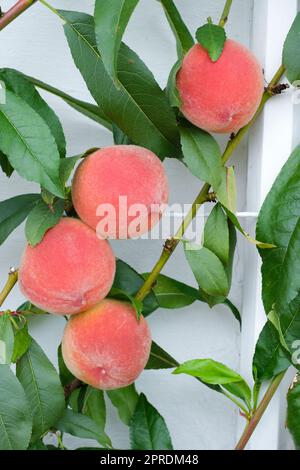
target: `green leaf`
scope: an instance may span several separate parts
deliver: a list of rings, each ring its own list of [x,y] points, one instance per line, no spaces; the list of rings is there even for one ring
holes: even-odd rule
[[[174,0],[159,0],[162,5],[166,15],[167,19],[176,39],[178,57],[180,58],[184,56],[194,44],[193,38],[191,34],[183,20],[173,1]]]
[[[114,280],[113,289],[118,289],[133,297],[139,290],[144,283],[143,277],[139,274],[130,266],[122,260],[118,259],[116,265],[116,272]],[[142,312],[145,317],[154,311],[159,307],[157,300],[152,291],[143,301],[143,307]]]
[[[35,246],[41,242],[47,230],[53,227],[58,223],[62,216],[64,211],[64,200],[60,199],[55,201],[52,207],[44,203],[43,201],[39,201],[32,210],[29,215],[26,222],[25,231],[26,237],[28,242],[31,246]]]
[[[259,240],[267,241],[272,243],[277,247],[271,250],[259,250],[262,258],[262,278],[263,284],[262,295],[266,313],[270,312],[275,304],[278,312],[296,298],[300,290],[300,188],[299,184],[300,174],[300,146],[295,149],[282,169],[265,200],[259,215],[256,234]]]
[[[75,63],[85,80],[92,95],[107,117],[119,127],[134,143],[150,149],[160,157],[180,157],[179,138],[175,115],[169,104],[166,96],[156,82],[152,74],[136,54],[123,44],[120,49],[118,61],[118,76],[121,86],[117,89],[112,80],[106,72],[96,45],[94,30],[94,21],[92,17],[83,13],[60,11],[60,14],[66,23],[64,29]]]
[[[226,34],[224,28],[220,26],[212,24],[211,21],[198,29],[196,33],[196,38],[199,43],[208,53],[212,61],[215,62],[219,59],[223,51],[226,40]]]
[[[23,327],[15,332],[14,341],[14,345],[12,359],[11,359],[13,363],[16,363],[28,350],[30,346],[31,342],[31,338],[28,332],[28,327],[26,323]]]
[[[36,440],[52,427],[53,427],[63,412],[65,406],[64,393],[57,373],[54,367],[38,344],[33,339],[28,350],[17,363],[16,374],[24,389],[30,406],[33,419],[32,441]]]
[[[55,140],[61,158],[64,158],[66,154],[66,142],[62,126],[56,114],[41,97],[31,82],[27,80],[23,74],[13,69],[0,69],[0,79],[4,81],[6,88],[13,92],[25,101],[32,109],[36,111],[48,126]]]
[[[0,244],[2,244],[6,239],[26,218],[30,212],[36,204],[40,199],[40,194],[25,194],[23,195],[17,196],[7,200],[0,202]]]
[[[177,367],[179,364],[176,360],[157,344],[153,341],[152,342],[150,356],[147,364],[145,368],[146,369],[169,369],[175,367]]]
[[[43,119],[23,99],[6,89],[6,104],[0,104],[0,148],[7,156],[10,163],[21,176],[29,181],[37,182],[54,194],[59,197],[64,197],[62,186],[59,179],[59,167],[60,157],[56,143],[52,134],[49,128]]]
[[[10,364],[12,359],[13,352],[14,346],[14,334],[11,321],[10,320],[10,314],[2,314],[0,317],[0,364]]]
[[[287,397],[287,426],[293,438],[295,444],[296,450],[300,450],[300,377],[298,373],[294,381],[294,382],[288,392]]]
[[[299,340],[300,336],[300,293],[296,298],[285,307],[278,311],[278,315],[277,318],[279,322],[278,330],[281,337],[281,341],[282,345],[288,348],[290,352],[293,352],[295,341]]]
[[[29,81],[37,87],[42,89],[54,95],[59,97],[75,110],[87,117],[100,124],[109,130],[112,130],[112,126],[111,123],[105,115],[101,108],[98,106],[75,98],[60,90],[33,77],[25,76],[28,81]]]
[[[241,327],[242,323],[241,315],[237,307],[228,299],[227,299],[222,303],[225,305],[229,308],[238,322],[240,322],[239,323]]]
[[[181,107],[181,100],[179,92],[177,88],[177,83],[176,81],[177,75],[182,65],[182,60],[180,59],[175,63],[170,72],[166,89],[166,92],[169,102],[172,107],[179,108]]]
[[[131,448],[134,450],[172,450],[173,448],[170,435],[164,419],[159,413],[148,401],[144,394],[140,394],[139,399],[130,424],[130,434]]]
[[[109,297],[116,299],[122,300],[129,301],[133,307],[135,311],[137,320],[139,320],[141,316],[142,313],[143,303],[137,299],[133,296],[127,293],[120,289],[115,288],[113,287],[109,293]]]
[[[237,373],[223,364],[218,362],[211,359],[194,359],[186,362],[182,364],[173,371],[173,374],[185,374],[200,378],[204,383],[215,385],[224,385],[239,382],[244,379]]]
[[[196,247],[186,243],[185,246],[185,254],[188,262],[199,285],[206,293],[212,296],[221,296],[226,298],[229,291],[229,283],[226,271],[220,259],[212,252],[206,248],[197,246]]]
[[[236,212],[237,202],[237,194],[236,181],[233,167],[223,167],[222,173],[222,177],[221,182],[218,187],[214,187],[218,199],[221,203],[225,207],[234,214]]]
[[[160,274],[156,279],[156,283],[153,289],[155,295],[160,307],[168,309],[175,309],[182,308],[186,306],[190,305],[197,300],[201,300],[201,298],[198,290],[185,284],[181,282],[164,275]],[[149,274],[148,275],[147,273],[142,275],[146,280]]]
[[[185,362],[174,370],[172,374],[181,374],[183,373],[200,379],[204,384],[221,386],[232,394],[245,401],[245,402],[249,408],[251,405],[251,391],[248,385],[242,377],[237,373],[223,364],[211,359],[198,359]]]
[[[118,128],[119,127],[114,124],[113,125],[113,134],[114,144],[117,145],[130,145],[131,143],[130,139],[126,136],[122,130]]]
[[[290,29],[284,44],[283,53],[283,64],[286,69],[286,75],[291,84],[300,79],[300,39],[300,13],[298,13]]]
[[[204,131],[188,123],[180,124],[180,131],[182,148],[184,156],[184,162],[194,176],[195,176],[209,184],[214,188],[219,187],[221,183],[222,179],[223,170],[221,156],[221,152],[218,144],[212,136]]]
[[[225,206],[223,204],[223,208],[226,213],[228,217],[239,232],[251,243],[255,245],[259,248],[264,250],[265,249],[269,250],[267,249],[275,248],[275,245],[271,243],[263,242],[257,240],[250,235],[244,230],[239,221],[236,215],[232,212]]]
[[[269,320],[265,325],[260,335],[256,345],[253,361],[253,374],[255,382],[262,382],[270,380],[280,373],[288,369],[290,365],[290,359],[287,352],[281,345],[281,344],[278,332],[274,325]]]
[[[233,264],[236,245],[236,232],[235,228],[229,218],[227,221],[228,225],[229,247],[228,260],[226,264],[223,263],[227,278],[229,287],[229,291],[231,285]],[[222,296],[212,296],[208,294],[200,287],[200,292],[201,300],[207,303],[211,308],[217,305],[222,303],[226,303],[226,299]],[[229,306],[235,315],[238,313],[237,318],[240,322],[240,316],[236,309],[232,310],[232,305],[228,304],[228,298],[227,301],[227,305]]]
[[[102,434],[99,430],[98,424],[89,417],[79,413],[77,413],[69,409],[66,409],[61,417],[58,422],[56,422],[55,426],[59,431],[67,433],[77,437],[88,439],[92,439],[96,440],[100,442],[103,438]]]
[[[217,256],[224,264],[228,264],[229,254],[229,229],[227,221],[227,218],[224,213],[220,204],[217,204],[212,210],[208,218],[204,228],[204,241],[203,245]]]
[[[0,166],[3,172],[5,173],[7,177],[10,177],[14,171],[14,169],[9,162],[9,161],[7,157],[4,153],[0,151]]]
[[[139,396],[137,392],[134,384],[133,384],[126,387],[119,389],[108,391],[106,392],[113,405],[117,410],[121,420],[125,425],[129,426],[130,422],[138,401]]]
[[[23,388],[11,370],[8,365],[0,365],[0,450],[25,450],[28,446],[30,440],[32,425],[32,420],[29,407]]]
[[[117,80],[118,53],[120,49],[122,38],[131,16],[139,0],[110,0],[109,2],[101,0],[96,0],[95,5],[94,20],[95,18],[95,32],[98,49],[101,55],[104,66],[107,72],[116,84]]]
[[[64,387],[70,384],[75,378],[75,376],[70,372],[65,363],[63,357],[61,344],[60,344],[57,351],[58,364],[59,368],[59,373],[60,381],[63,387]]]
[[[75,156],[66,158],[61,160],[60,167],[60,178],[63,184],[66,184],[77,162],[81,159],[81,155],[77,156]]]
[[[113,447],[110,439],[105,432],[106,418],[106,409],[103,391],[101,390],[97,390],[89,386],[88,386],[84,397],[84,401],[82,409],[82,413],[90,418],[97,424],[99,433],[98,442],[105,447]]]

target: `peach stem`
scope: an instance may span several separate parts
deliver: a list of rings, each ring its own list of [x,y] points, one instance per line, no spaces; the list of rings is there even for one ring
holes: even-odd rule
[[[2,306],[4,302],[15,285],[18,279],[18,270],[12,268],[9,273],[7,282],[6,283],[3,289],[0,293],[0,306]]]

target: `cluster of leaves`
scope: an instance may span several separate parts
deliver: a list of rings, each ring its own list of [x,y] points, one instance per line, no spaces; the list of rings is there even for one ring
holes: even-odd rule
[[[150,149],[161,158],[176,158],[213,191],[218,201],[206,223],[201,247],[184,242],[185,255],[199,286],[195,288],[160,274],[153,289],[141,304],[134,297],[149,274],[141,275],[121,260],[117,261],[117,272],[110,296],[132,301],[138,315],[149,315],[159,308],[182,308],[196,301],[206,302],[210,307],[223,302],[241,322],[240,314],[228,299],[230,289],[237,230],[259,248],[263,262],[263,297],[268,320],[257,344],[253,365],[255,384],[253,390],[238,373],[211,359],[198,359],[180,364],[157,344],[153,342],[147,369],[175,369],[174,374],[184,373],[192,376],[213,390],[227,396],[249,417],[255,408],[260,385],[291,366],[294,340],[299,338],[299,307],[298,239],[300,209],[298,191],[300,148],[295,150],[276,181],[261,211],[257,228],[257,242],[244,231],[236,216],[236,185],[233,167],[225,167],[220,147],[212,136],[185,121],[179,113],[180,98],[176,89],[176,75],[185,53],[194,45],[194,41],[172,0],[160,0],[176,39],[178,59],[171,72],[166,90],[161,89],[151,72],[136,53],[122,42],[123,33],[139,0],[95,1],[95,16],[73,11],[57,11],[57,15],[63,20],[65,33],[75,64],[81,73],[96,104],[85,103],[47,84],[12,69],[0,69],[0,78],[6,87],[6,104],[0,104],[0,166],[8,178],[16,171],[22,177],[41,186],[40,193],[17,196],[0,203],[0,244],[26,219],[25,231],[28,242],[33,246],[39,243],[48,229],[55,225],[64,214],[70,211],[71,197],[67,182],[80,156],[67,157],[65,137],[60,121],[39,94],[37,87],[58,96],[76,110],[113,132],[115,143],[134,143]],[[106,414],[104,393],[80,383],[73,391],[74,378],[66,368],[59,348],[58,354],[59,374],[40,347],[29,335],[26,318],[31,314],[44,313],[25,303],[15,316],[10,313],[0,316],[0,418],[0,449],[49,449],[42,439],[50,432],[59,432],[58,447],[64,448],[60,435],[64,433],[95,440],[104,448],[112,448],[112,442],[105,432]],[[165,422],[157,410],[132,386],[106,394],[118,411],[121,420],[129,426],[132,449],[172,449],[171,439]],[[220,58],[226,38],[223,28],[209,22],[197,31],[196,38],[215,61]],[[287,37],[283,57],[290,81],[300,78],[300,68],[295,66],[294,53],[299,50],[299,15]],[[295,415],[300,415],[298,382],[289,394],[289,425],[299,447],[300,432]],[[16,375],[10,368],[11,363],[16,363]]]

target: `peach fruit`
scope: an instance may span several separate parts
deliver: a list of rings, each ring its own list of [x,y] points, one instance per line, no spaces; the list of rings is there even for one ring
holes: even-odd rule
[[[78,315],[72,316],[66,325],[62,342],[62,351],[65,363],[71,372],[79,379],[97,389],[110,390],[127,386],[134,382],[144,368],[148,360],[151,346],[151,333],[146,321],[142,316],[138,322],[134,308],[130,303],[111,299],[105,299],[91,309]]]
[[[149,150],[138,146],[130,145],[117,145],[99,150],[87,157],[78,167],[73,180],[72,189],[73,204],[79,216],[84,222],[97,231],[98,235],[103,238],[137,238],[152,228],[160,219],[164,205],[168,200],[168,184],[163,165],[157,156]]]
[[[81,221],[73,218],[62,218],[56,226],[47,231],[42,241],[34,247],[28,245],[24,252],[19,272],[19,284],[22,292],[36,306],[50,313],[63,314],[73,314],[81,312],[93,306],[106,296],[112,285],[115,272],[115,258],[108,241],[98,239],[95,232]]]
[[[210,58],[207,51],[199,44],[194,45],[184,58],[182,66],[177,75],[177,86],[182,103],[181,111],[188,120],[198,127],[209,132],[222,133],[234,133],[250,122],[258,107],[264,90],[264,78],[262,68],[250,50],[233,40],[227,40],[220,58],[214,63]]]

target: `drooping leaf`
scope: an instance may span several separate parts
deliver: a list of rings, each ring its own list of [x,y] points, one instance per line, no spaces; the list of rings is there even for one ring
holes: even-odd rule
[[[220,204],[217,204],[212,210],[208,218],[204,228],[204,239],[203,246],[208,249],[212,252],[225,264],[227,264],[229,256],[229,229],[227,221],[227,218],[224,213]]]
[[[0,364],[10,364],[12,359],[13,352],[14,346],[14,334],[11,321],[10,320],[10,314],[2,314],[0,317]]]
[[[166,15],[167,19],[176,39],[178,57],[180,58],[184,56],[194,44],[193,38],[191,34],[183,20],[173,0],[159,0],[162,5]]]
[[[133,384],[126,387],[119,389],[108,391],[106,392],[113,405],[117,410],[120,418],[124,424],[129,426],[130,422],[138,401],[139,396],[137,392],[134,384]]]
[[[231,213],[235,214],[237,206],[237,195],[236,180],[234,171],[234,167],[224,167],[222,173],[222,177],[219,186],[214,188],[218,199],[224,207],[225,206]]]
[[[211,135],[189,123],[181,123],[180,128],[181,142],[184,158],[184,162],[194,176],[195,176],[209,184],[214,188],[219,187],[221,183],[223,170],[221,156],[221,152],[218,144],[214,138]]]
[[[162,348],[156,343],[152,341],[150,356],[147,364],[145,368],[146,369],[168,369],[176,367],[180,364],[170,355]]]
[[[31,342],[31,338],[28,332],[28,327],[26,323],[23,327],[15,332],[14,341],[14,345],[12,358],[12,362],[15,363],[27,352],[30,346]]]
[[[148,401],[144,394],[140,394],[139,399],[132,417],[130,425],[130,434],[131,448],[134,450],[172,450],[173,448],[170,434],[164,419],[159,413]]]
[[[215,62],[219,59],[223,51],[226,40],[226,34],[224,28],[220,26],[212,24],[213,23],[209,22],[197,30],[196,35],[197,40],[201,45],[208,53],[212,61]]]
[[[259,248],[264,250],[266,249],[267,250],[275,247],[275,245],[271,243],[259,241],[254,238],[245,231],[241,225],[236,215],[232,212],[225,206],[223,204],[223,209],[224,209],[228,217],[239,232],[251,243],[255,245]]]
[[[253,374],[255,381],[262,382],[270,380],[280,373],[288,369],[290,365],[290,360],[287,351],[282,347],[278,332],[273,324],[269,320],[265,325],[260,335],[256,345],[253,361]]]
[[[270,312],[275,304],[278,312],[296,298],[300,289],[300,189],[299,185],[300,171],[300,147],[297,147],[291,155],[278,176],[264,202],[258,218],[257,229],[257,239],[275,244],[276,248],[269,250],[259,250],[262,258],[262,278],[263,284],[262,295],[266,313]]]
[[[17,376],[23,387],[29,403],[33,420],[32,440],[38,439],[55,424],[62,414],[65,407],[65,403],[63,389],[60,383],[59,377],[54,367],[38,344],[32,339],[31,344],[28,350],[17,363],[16,372]]]
[[[76,65],[83,76],[92,95],[105,114],[114,123],[135,143],[143,146],[153,151],[160,157],[180,157],[179,137],[174,113],[168,102],[166,96],[155,81],[153,76],[136,54],[123,44],[121,44],[118,61],[118,75],[120,87],[116,87],[106,71],[96,46],[96,41],[94,31],[94,21],[92,17],[83,13],[60,11],[60,14],[65,21],[64,30]]]
[[[55,424],[56,429],[74,436],[87,439],[93,439],[98,441],[102,440],[102,435],[99,429],[98,424],[89,417],[84,415],[80,413],[77,413],[69,409],[66,409],[60,419]]]
[[[206,248],[192,245],[185,243],[185,254],[188,262],[199,285],[203,291],[212,296],[220,296],[226,298],[229,291],[229,283],[226,271],[220,259],[211,251]]]
[[[28,242],[31,246],[35,246],[41,242],[47,230],[53,227],[58,223],[62,216],[64,211],[64,200],[58,198],[51,207],[43,201],[39,201],[32,210],[29,214],[26,222],[25,231],[26,237]]]
[[[227,299],[222,303],[225,305],[229,308],[238,322],[239,322],[240,326],[242,325],[242,320],[241,315],[237,307],[228,299]]]
[[[118,259],[116,266],[116,272],[114,280],[113,289],[118,289],[134,297],[144,283],[143,277],[139,274],[130,266],[122,260]],[[154,294],[152,292],[143,300],[143,307],[142,312],[145,317],[157,309],[159,306]]]
[[[21,385],[13,373],[8,365],[0,365],[0,450],[25,450],[29,444],[32,427],[32,419],[29,406],[23,389]]]
[[[52,134],[48,126],[38,113],[31,108],[28,103],[10,91],[6,89],[6,104],[0,104],[0,148],[7,156],[11,165],[23,178],[40,184],[58,197],[63,197],[63,191],[59,176],[59,167],[60,157],[56,143]]]
[[[0,202],[0,244],[2,244],[11,233],[24,221],[30,212],[40,199],[40,194],[25,194],[23,195],[17,196],[7,200]]]
[[[155,295],[160,307],[170,309],[175,309],[182,308],[186,306],[190,305],[197,300],[201,300],[201,298],[198,290],[185,284],[181,282],[164,275],[160,274],[156,279],[156,283],[153,289]],[[145,279],[148,277],[148,273],[142,275]]]
[[[60,90],[33,77],[30,77],[25,75],[26,79],[37,87],[63,99],[67,104],[80,113],[96,122],[109,130],[112,130],[112,126],[111,123],[105,115],[102,109],[98,106],[75,98]]]
[[[4,81],[6,88],[10,90],[25,101],[31,108],[35,110],[46,123],[50,129],[53,136],[56,142],[61,158],[65,157],[66,153],[66,142],[62,126],[56,114],[41,97],[31,82],[27,80],[24,75],[16,70],[15,69],[4,69],[0,69],[0,79]]]
[[[95,5],[94,20],[95,18],[95,32],[98,49],[101,55],[104,66],[107,72],[116,84],[117,80],[117,75],[118,55],[120,48],[123,35],[132,14],[139,0],[110,0],[109,2],[100,0],[96,0]]]
[[[300,51],[299,47],[300,25],[300,13],[298,13],[290,29],[284,44],[283,53],[283,64],[286,69],[286,75],[291,84],[300,79]]]
[[[87,416],[91,418],[98,426],[98,434],[99,432],[98,442],[105,447],[113,447],[110,439],[105,432],[106,418],[106,409],[103,391],[101,390],[97,390],[89,386],[88,386],[84,396],[84,400],[82,409],[82,413]]]
[[[297,450],[300,450],[300,377],[298,373],[291,387],[288,392],[287,397],[287,426],[292,436]]]

